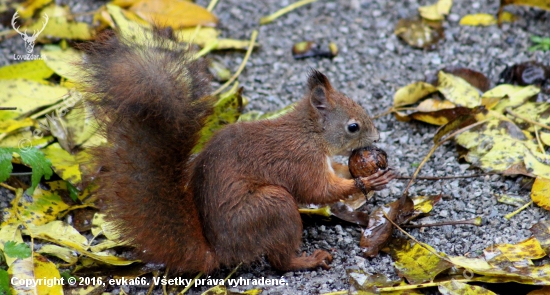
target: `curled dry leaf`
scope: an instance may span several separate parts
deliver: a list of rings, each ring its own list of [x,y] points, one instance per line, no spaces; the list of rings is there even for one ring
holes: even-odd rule
[[[324,57],[331,58],[335,57],[338,53],[338,49],[336,44],[331,42],[326,48],[318,44],[311,41],[305,41],[299,42],[294,44],[292,48],[292,54],[295,59],[302,59],[312,57]]]
[[[499,84],[515,84],[523,86],[532,85],[540,87],[542,92],[546,93],[550,93],[550,67],[535,61],[530,61],[522,63],[516,64],[509,67],[508,66],[500,73],[499,80]]]
[[[385,216],[386,215],[393,221],[399,224],[408,219],[408,217],[414,212],[414,204],[412,200],[407,197],[404,204],[401,204],[401,200],[397,200],[374,210],[369,217],[368,226],[363,233],[360,242],[360,246],[362,249],[364,256],[369,257],[375,257],[383,246],[387,243],[393,232],[393,224],[387,220]]]
[[[443,28],[439,22],[430,22],[425,20],[400,19],[393,33],[405,41],[405,42],[413,47],[425,49],[435,49],[437,43],[444,38],[444,32]]]

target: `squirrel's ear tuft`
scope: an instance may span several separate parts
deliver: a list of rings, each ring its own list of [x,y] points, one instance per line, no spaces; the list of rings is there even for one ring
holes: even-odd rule
[[[311,69],[309,74],[308,83],[308,87],[310,91],[313,91],[317,86],[321,86],[328,90],[332,89],[332,87],[328,79],[325,75],[318,71],[314,69]]]

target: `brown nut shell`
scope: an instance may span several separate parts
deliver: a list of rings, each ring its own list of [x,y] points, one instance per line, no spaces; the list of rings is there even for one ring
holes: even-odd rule
[[[366,177],[371,175],[382,169],[382,170],[387,169],[387,155],[385,151],[377,147],[373,146],[361,148],[353,151],[349,159],[349,163],[348,164],[351,175],[355,178],[360,177]]]

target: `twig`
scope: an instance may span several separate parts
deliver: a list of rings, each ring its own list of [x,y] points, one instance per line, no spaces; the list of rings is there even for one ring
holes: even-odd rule
[[[285,7],[270,15],[265,17],[260,18],[260,25],[268,24],[269,23],[281,16],[295,9],[307,4],[318,1],[316,0],[303,0],[294,3]]]
[[[539,136],[539,132],[538,127],[537,125],[534,125],[535,133],[538,145],[539,148],[542,153],[545,153],[545,151],[540,138]]]
[[[17,189],[9,185],[4,183],[0,183],[0,187],[1,186],[14,192],[18,191],[17,190]]]
[[[382,113],[378,114],[373,116],[372,119],[374,119],[374,120],[385,116],[389,114],[390,114],[396,110],[392,107]]]
[[[476,217],[476,218],[466,220],[450,221],[439,222],[435,223],[423,224],[408,224],[402,225],[402,227],[409,228],[417,228],[426,227],[439,226],[452,225],[456,225],[463,224],[480,226],[482,221],[480,217]]]
[[[258,35],[258,31],[254,30],[251,35],[249,47],[241,64],[239,68],[235,74],[225,83],[213,93],[212,92],[212,96],[214,96],[220,93],[231,84],[234,82],[234,81],[240,74],[244,68],[254,47],[256,39]]]
[[[463,132],[473,128],[479,125],[486,123],[488,121],[487,119],[475,123],[460,129],[454,132],[450,135],[436,143],[428,153],[423,160],[419,165],[416,170],[406,187],[402,195],[402,202],[404,202],[404,200],[408,192],[408,190],[418,175],[422,166],[426,164],[429,159],[433,154],[437,148],[450,139]]]
[[[527,203],[521,207],[519,208],[515,211],[506,215],[505,214],[505,218],[508,220],[511,219],[511,218],[525,209],[533,203],[532,199],[531,201]]]
[[[17,110],[17,107],[0,107],[0,110]]]
[[[382,212],[386,219],[399,230],[406,235],[415,242],[417,243],[427,250],[441,259],[450,262],[447,258],[442,256],[438,253],[428,247],[425,246],[425,244],[419,241],[414,237],[405,231],[398,225],[392,220],[388,217],[386,213],[382,210]]]
[[[506,112],[507,112],[515,117],[516,117],[534,125],[550,130],[550,126],[546,125],[541,123],[524,117],[518,114],[511,110],[511,108],[506,108]]]
[[[200,273],[198,273],[195,277],[178,295],[182,295],[189,290],[196,280],[200,278],[203,274],[201,271]]]
[[[435,176],[420,176],[416,177],[416,179],[421,180],[439,180],[448,179],[467,178],[483,177],[484,176],[498,174],[496,173],[485,173],[483,174],[466,175],[462,176],[443,176],[439,177]],[[412,178],[412,176],[399,176],[394,179],[401,179],[403,180]]]

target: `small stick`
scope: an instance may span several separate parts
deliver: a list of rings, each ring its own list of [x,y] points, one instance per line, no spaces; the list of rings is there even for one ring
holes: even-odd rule
[[[531,201],[527,203],[521,207],[519,208],[515,211],[506,215],[505,214],[505,218],[508,220],[511,219],[511,218],[525,209],[533,203],[532,199]]]
[[[450,139],[463,132],[473,128],[479,125],[486,123],[488,120],[486,119],[467,126],[458,130],[454,132],[450,135],[436,143],[425,157],[421,163],[420,163],[412,177],[406,187],[402,195],[402,202],[404,203],[405,198],[408,193],[408,190],[418,175],[419,172],[423,165],[426,164],[429,159],[433,154],[437,148]]]
[[[0,107],[0,110],[17,110],[17,107]]]
[[[402,225],[402,227],[409,228],[417,228],[426,227],[439,226],[452,225],[456,225],[463,224],[480,226],[482,221],[481,217],[477,217],[475,218],[466,220],[448,221],[434,223],[424,224],[408,224]]]
[[[16,192],[17,189],[9,185],[4,183],[0,183],[0,187],[1,186],[14,192]]]
[[[550,130],[550,126],[544,124],[524,117],[518,114],[511,110],[511,108],[506,108],[506,112],[507,112],[515,117],[516,117],[534,125]]]
[[[294,3],[286,7],[285,7],[270,15],[265,17],[260,18],[260,25],[268,24],[269,23],[281,16],[295,9],[307,4],[318,1],[316,0],[303,0]]]
[[[538,127],[537,125],[534,125],[535,133],[538,145],[539,148],[542,153],[545,153],[545,151],[540,138],[539,136],[539,132]]]
[[[258,31],[254,30],[251,35],[249,47],[241,64],[239,68],[235,74],[223,85],[213,93],[212,92],[212,96],[215,96],[220,93],[232,83],[234,82],[234,81],[240,74],[244,68],[255,45],[255,42],[258,35]]]
[[[497,174],[495,173],[485,173],[483,174],[466,175],[462,176],[443,176],[439,177],[433,176],[420,176],[416,177],[416,179],[421,180],[439,180],[448,179],[467,178],[472,178],[479,177]],[[412,176],[399,176],[394,179],[399,179],[403,180],[412,178]]]

